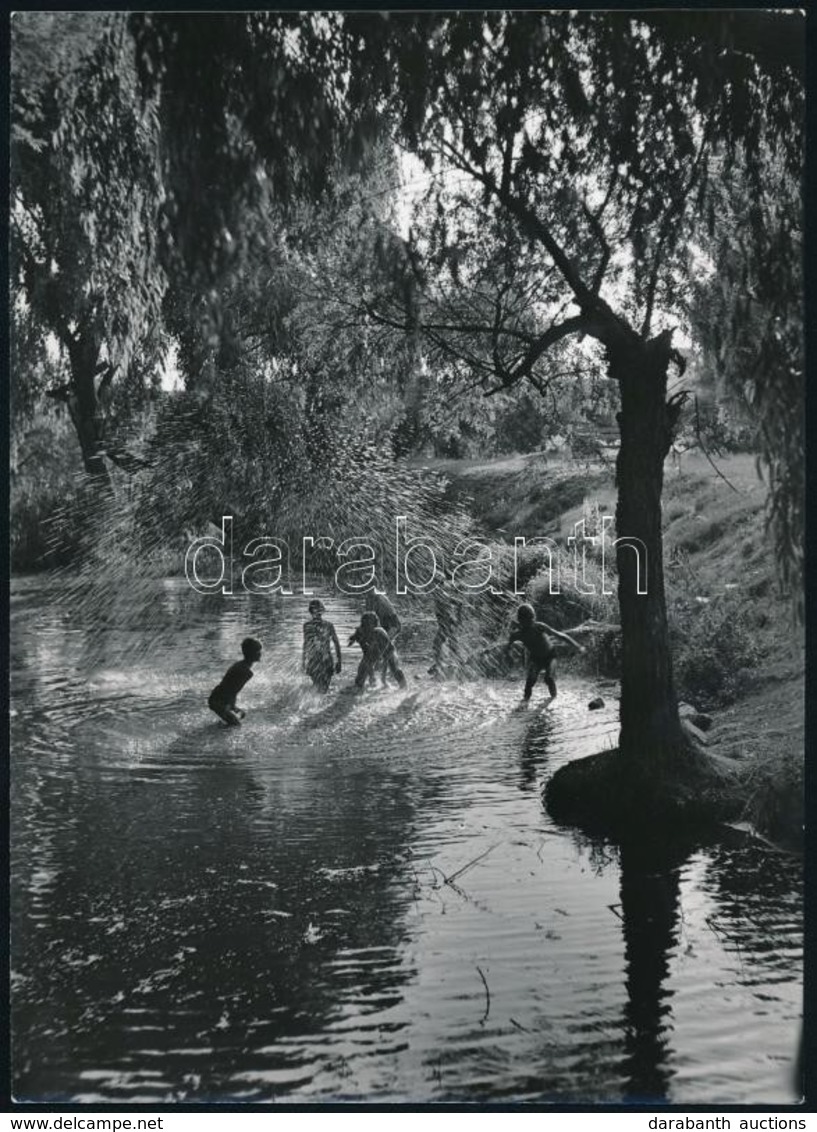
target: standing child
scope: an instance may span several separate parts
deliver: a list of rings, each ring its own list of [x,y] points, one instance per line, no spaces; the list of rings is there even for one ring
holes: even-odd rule
[[[550,702],[556,698],[557,690],[553,672],[553,662],[556,656],[556,648],[548,633],[566,641],[581,652],[585,651],[579,644],[566,634],[553,629],[542,622],[536,621],[534,608],[529,603],[524,603],[517,609],[517,621],[512,627],[508,646],[518,641],[527,649],[528,662],[526,681],[522,699],[527,701],[531,698],[532,690],[538,679],[539,672],[544,670],[544,679],[550,693]]]
[[[320,600],[314,599],[308,605],[310,620],[303,624],[303,642],[302,665],[303,670],[310,678],[317,689],[323,692],[328,691],[333,674],[341,672],[341,651],[338,638],[333,624],[321,618],[326,609]],[[333,657],[333,646],[336,652],[336,661]]]
[[[253,676],[252,665],[261,660],[262,646],[258,640],[248,637],[241,642],[241,649],[244,659],[231,665],[222,680],[210,694],[207,705],[227,724],[232,726],[239,725],[246,712],[237,708],[236,701],[238,693]]]
[[[368,610],[362,616],[360,626],[350,638],[349,644],[360,643],[363,653],[354,685],[360,690],[364,688],[367,678],[372,682],[375,672],[379,672],[383,686],[387,685],[386,672],[391,672],[401,689],[406,687],[406,679],[399,665],[397,655],[393,644],[385,630],[380,626],[377,614]]]

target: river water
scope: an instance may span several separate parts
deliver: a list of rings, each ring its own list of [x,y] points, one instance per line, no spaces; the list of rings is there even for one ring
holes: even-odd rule
[[[597,687],[565,676],[554,707],[519,709],[519,680],[436,684],[425,674],[430,624],[404,636],[408,691],[348,693],[357,657],[347,651],[344,672],[326,697],[306,686],[297,665],[306,599],[202,598],[180,580],[157,583],[148,602],[122,599],[117,613],[77,604],[54,584],[23,577],[12,584],[11,855],[13,1083],[18,1100],[87,1102],[575,1102],[665,1099],[677,1103],[779,1103],[795,1101],[792,1070],[802,1005],[801,862],[759,847],[698,841],[684,845],[608,844],[553,824],[542,806],[542,785],[561,763],[615,744],[617,704],[589,713]],[[241,699],[249,714],[242,728],[227,729],[206,710],[206,697],[248,633],[260,637],[266,651]],[[325,598],[343,644],[360,616],[351,600]]]

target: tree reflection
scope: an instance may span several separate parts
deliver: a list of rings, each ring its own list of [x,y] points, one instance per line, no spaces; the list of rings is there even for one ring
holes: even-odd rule
[[[680,872],[690,853],[690,847],[667,841],[636,837],[623,840],[620,846],[621,877],[620,893],[625,949],[627,1004],[625,1010],[625,1053],[626,1095],[632,1100],[653,1100],[666,1098],[672,1073],[669,1063],[669,1044],[672,1027],[671,992],[666,985],[671,955],[678,939]]]

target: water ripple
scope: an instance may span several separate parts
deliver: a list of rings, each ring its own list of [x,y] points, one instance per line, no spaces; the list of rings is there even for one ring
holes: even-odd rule
[[[176,630],[158,632],[155,609],[101,632],[45,601],[34,583],[13,593],[12,750],[12,942],[16,1096],[86,1103],[239,1100],[519,1101],[660,1098],[682,1103],[781,1103],[792,1099],[790,1065],[801,1012],[802,942],[801,879],[797,862],[759,851],[704,844],[651,853],[581,837],[552,823],[542,807],[542,786],[562,762],[615,744],[618,703],[589,714],[586,704],[598,689],[565,675],[553,707],[520,707],[518,681],[436,683],[427,677],[417,641],[408,659],[409,690],[353,695],[349,667],[326,697],[306,688],[298,672],[301,604],[282,604],[197,602],[170,583],[161,596]],[[226,729],[209,715],[203,701],[247,631],[265,640],[265,659],[243,697],[249,713],[242,729]],[[335,600],[330,611],[342,638],[358,617],[353,605]]]

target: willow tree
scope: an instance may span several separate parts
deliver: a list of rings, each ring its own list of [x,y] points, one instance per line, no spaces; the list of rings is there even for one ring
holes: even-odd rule
[[[161,194],[154,105],[142,105],[137,96],[138,76],[124,18],[111,13],[17,13],[12,24],[11,115],[11,241],[13,310],[19,340],[25,339],[32,364],[56,345],[64,356],[66,379],[46,392],[68,405],[87,473],[100,485],[111,486],[105,455],[133,466],[106,434],[105,405],[116,381],[142,382],[145,371],[136,358],[155,338],[166,280],[158,258],[158,220]],[[25,381],[26,373],[17,373],[14,380]]]
[[[803,271],[802,267],[803,205],[799,180],[782,166],[771,168],[760,183],[749,183],[741,161],[722,168],[708,215],[706,249],[711,269],[695,279],[690,296],[690,320],[693,332],[726,397],[737,402],[743,414],[755,427],[761,466],[769,483],[767,523],[774,540],[781,588],[793,599],[795,612],[801,621],[804,613],[805,444],[805,364]]]
[[[57,344],[67,359],[68,380],[50,391],[70,409],[86,469],[97,483],[109,487],[109,460],[135,466],[107,435],[105,401],[118,384],[138,381],[161,356],[165,326],[196,361],[230,337],[222,296],[251,259],[262,260],[266,238],[257,217],[282,216],[291,202],[322,195],[335,162],[353,163],[370,128],[366,112],[348,117],[342,97],[344,74],[333,18],[263,13],[20,13],[14,16],[11,40],[11,245],[14,310],[37,329],[40,355]]]
[[[436,265],[455,264],[461,280],[468,274],[467,234],[511,225],[526,258],[538,256],[543,284],[524,324],[499,294],[492,303],[491,317],[472,322],[468,332],[492,361],[492,379],[508,389],[532,377],[547,355],[575,335],[596,340],[619,392],[616,525],[622,646],[620,750],[631,766],[654,767],[683,751],[668,638],[661,533],[662,469],[682,412],[683,394],[668,395],[668,378],[684,364],[672,342],[674,322],[681,320],[691,254],[716,181],[712,171],[741,153],[750,194],[770,164],[780,162],[796,172],[801,161],[803,20],[795,14],[729,12],[573,13],[492,12],[414,15],[391,14],[376,25],[368,15],[348,19],[350,34],[366,42],[367,66],[353,68],[351,98],[375,97],[388,106],[397,140],[425,165],[437,221],[422,232],[415,249]],[[636,545],[646,552],[646,594],[638,594]],[[457,208],[449,208],[453,185],[459,189]]]

